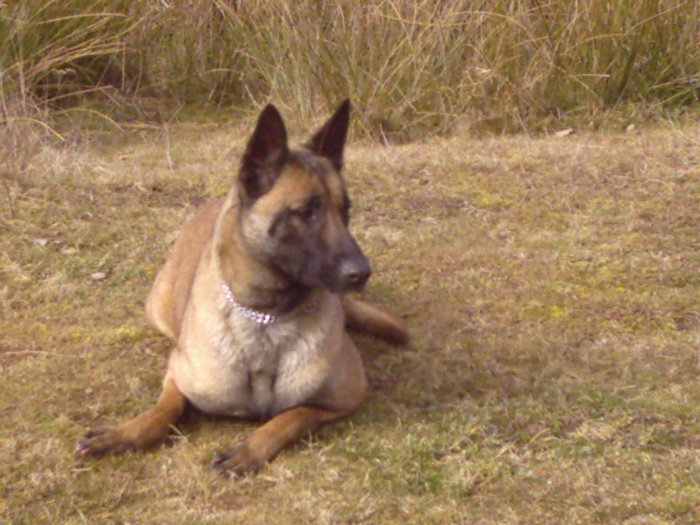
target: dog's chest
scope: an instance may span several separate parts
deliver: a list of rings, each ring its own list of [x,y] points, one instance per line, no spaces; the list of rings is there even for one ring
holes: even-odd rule
[[[198,408],[208,413],[241,417],[267,417],[308,400],[322,386],[329,372],[328,362],[321,349],[327,332],[322,325],[289,321],[265,326],[232,315],[209,339],[209,344],[188,355],[187,362],[174,363],[179,370],[182,380],[176,380],[186,397]]]
[[[280,397],[280,393],[288,390],[285,379],[293,376],[298,367],[295,361],[313,357],[313,349],[294,338],[294,330],[287,327],[251,325],[247,322],[245,327],[238,326],[236,332],[237,336],[230,342],[226,336],[220,346],[222,367],[236,372],[241,371],[245,372],[246,377],[238,378],[245,390],[241,398],[252,412],[258,415],[265,415],[274,410],[276,404],[276,397]]]

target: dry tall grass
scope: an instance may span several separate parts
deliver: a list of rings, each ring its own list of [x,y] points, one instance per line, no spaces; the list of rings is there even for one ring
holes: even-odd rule
[[[0,40],[6,43],[0,52],[0,93],[6,98],[35,99],[53,104],[80,104],[87,92],[102,99],[101,111],[139,118],[171,118],[182,105],[208,103],[212,107],[244,106],[271,98],[294,111],[305,121],[320,108],[349,96],[358,102],[363,131],[388,138],[412,138],[426,132],[445,132],[464,122],[479,129],[512,130],[547,128],[554,121],[569,120],[585,125],[605,111],[618,110],[627,118],[672,112],[698,101],[700,73],[700,3],[688,0],[637,0],[564,2],[499,0],[423,2],[400,0],[373,0],[366,2],[309,0],[249,3],[229,0],[178,0],[162,2],[24,0],[0,6]]]

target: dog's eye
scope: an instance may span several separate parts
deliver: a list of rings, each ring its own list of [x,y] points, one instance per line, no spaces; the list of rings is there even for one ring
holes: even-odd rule
[[[319,205],[314,201],[312,201],[299,208],[294,210],[294,215],[303,222],[308,223],[315,221],[318,215],[318,211]]]

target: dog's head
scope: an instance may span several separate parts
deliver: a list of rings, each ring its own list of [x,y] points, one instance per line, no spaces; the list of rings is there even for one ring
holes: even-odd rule
[[[294,283],[308,287],[322,287],[337,292],[362,289],[370,274],[369,263],[348,229],[350,202],[341,172],[343,165],[343,152],[349,124],[350,103],[346,99],[338,108],[333,116],[300,148],[289,149],[284,122],[274,105],[264,107],[243,156],[236,188],[239,201],[241,234],[248,252],[255,258],[278,271]]]

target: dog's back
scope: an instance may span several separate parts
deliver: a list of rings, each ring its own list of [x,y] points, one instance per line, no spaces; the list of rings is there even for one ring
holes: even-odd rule
[[[224,197],[204,204],[186,224],[176,239],[169,257],[157,276],[146,301],[146,315],[151,324],[170,339],[177,341],[193,281],[202,255],[206,246],[212,240],[217,219],[224,202]]]

